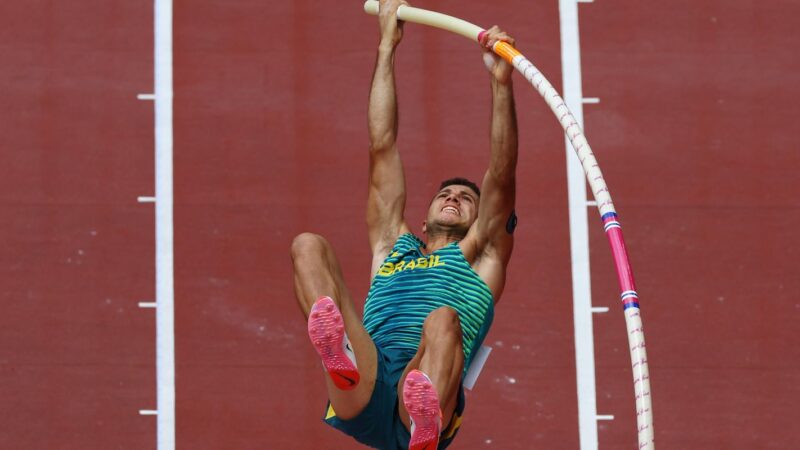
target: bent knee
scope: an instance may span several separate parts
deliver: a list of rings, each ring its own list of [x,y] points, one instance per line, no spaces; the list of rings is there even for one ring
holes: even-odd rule
[[[423,333],[427,336],[434,338],[439,339],[445,336],[450,336],[457,339],[460,343],[462,332],[459,317],[457,311],[449,307],[440,307],[430,313],[425,320],[423,327]]]
[[[293,240],[290,251],[293,259],[311,254],[318,254],[326,251],[328,247],[328,243],[324,237],[310,232],[305,232],[296,236]]]

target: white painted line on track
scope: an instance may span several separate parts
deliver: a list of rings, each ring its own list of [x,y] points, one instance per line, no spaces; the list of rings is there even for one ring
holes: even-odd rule
[[[586,98],[583,98],[582,101],[583,104],[598,104],[600,103],[600,99],[595,97],[590,97]]]
[[[138,94],[137,97],[137,99],[142,100],[147,100],[151,101],[156,99],[156,98],[155,94]]]
[[[143,416],[151,416],[155,415],[156,416],[158,415],[158,411],[156,410],[139,410],[139,414]]]
[[[610,311],[609,307],[592,307],[591,310],[592,313],[606,313]]]
[[[155,302],[139,302],[138,305],[139,308],[157,308],[157,303]]]
[[[155,0],[154,42],[155,64],[155,105],[156,179],[156,299],[158,306],[156,313],[156,374],[158,419],[157,424],[157,450],[175,450],[175,360],[174,337],[174,285],[173,220],[173,18],[173,0]]]
[[[596,207],[597,205],[597,201],[593,200],[588,200],[587,202],[586,200],[586,205],[592,207]]]
[[[588,220],[586,177],[580,161],[567,137],[565,136],[567,159],[570,241],[572,278],[577,396],[578,400],[579,440],[581,450],[598,450],[598,445],[594,352],[590,272]],[[578,17],[578,2],[574,0],[559,0],[562,69],[564,101],[580,126],[584,129],[580,45]]]
[[[612,415],[600,415],[596,416],[597,421],[602,420],[606,421],[610,420],[614,420],[614,416]]]
[[[156,201],[156,197],[148,196],[140,196],[136,198],[139,203],[155,203]]]
[[[592,3],[595,1],[593,0],[577,0],[578,3]]]

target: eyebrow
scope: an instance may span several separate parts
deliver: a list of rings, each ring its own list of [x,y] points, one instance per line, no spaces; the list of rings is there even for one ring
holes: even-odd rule
[[[466,196],[468,197],[474,201],[476,198],[472,193],[467,190],[463,190],[465,191],[459,191],[458,194],[462,196]],[[450,193],[454,191],[448,187],[446,187],[442,189],[435,195],[437,196],[443,193]]]

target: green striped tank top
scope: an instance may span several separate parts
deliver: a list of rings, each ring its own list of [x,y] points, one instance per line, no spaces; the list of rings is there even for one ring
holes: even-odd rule
[[[458,311],[463,334],[463,347],[465,359],[464,372],[468,368],[474,354],[483,341],[491,325],[494,311],[494,302],[490,289],[472,268],[465,258],[456,241],[428,255],[422,253],[425,244],[411,233],[401,235],[374,277],[367,296],[364,312],[364,326],[378,347],[415,351],[419,347],[424,319],[435,309],[446,306]]]

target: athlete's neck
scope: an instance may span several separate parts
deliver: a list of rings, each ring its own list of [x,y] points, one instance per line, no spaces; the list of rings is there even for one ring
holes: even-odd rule
[[[427,233],[426,237],[427,237],[425,252],[429,254],[448,245],[453,242],[461,241],[464,237],[462,234],[458,233],[459,234],[451,233],[442,232],[431,235]]]

